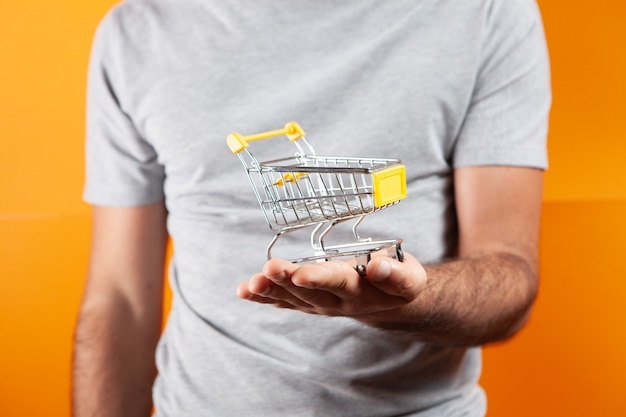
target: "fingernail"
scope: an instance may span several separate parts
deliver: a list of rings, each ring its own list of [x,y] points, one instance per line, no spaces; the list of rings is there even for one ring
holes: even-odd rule
[[[378,266],[374,272],[372,279],[374,281],[383,281],[387,279],[390,275],[392,270],[392,263],[388,260],[384,259],[379,262]]]
[[[280,282],[286,279],[287,278],[287,274],[286,271],[282,270],[281,269],[278,273],[269,275],[270,274],[266,275],[268,279],[269,279],[276,282]]]

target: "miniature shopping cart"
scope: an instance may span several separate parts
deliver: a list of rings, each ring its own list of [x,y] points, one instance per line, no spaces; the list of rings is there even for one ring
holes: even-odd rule
[[[394,159],[316,156],[314,149],[305,138],[303,129],[296,122],[290,122],[282,129],[246,136],[234,132],[228,136],[227,143],[232,152],[238,156],[244,167],[266,220],[275,235],[267,248],[267,258],[272,259],[271,251],[280,237],[287,233],[307,227],[313,227],[310,237],[313,255],[291,260],[297,262],[321,261],[339,257],[353,256],[357,258],[357,272],[362,273],[373,252],[384,250],[391,256],[402,261],[401,239],[376,240],[360,237],[357,228],[366,215],[381,210],[397,203],[406,196],[406,180],[405,169],[400,160]],[[259,162],[249,150],[249,142],[284,135],[295,145],[297,152],[292,156],[263,162]],[[349,220],[355,220],[352,230],[354,237],[353,241],[325,246],[324,240],[335,226]]]

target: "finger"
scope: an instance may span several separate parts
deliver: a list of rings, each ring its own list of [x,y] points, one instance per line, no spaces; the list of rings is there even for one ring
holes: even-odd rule
[[[237,290],[238,297],[265,304],[273,304],[282,307],[304,309],[310,309],[311,305],[291,293],[279,285],[277,285],[262,274],[256,274],[247,282],[241,283]]]
[[[301,305],[295,300],[297,299],[305,303],[306,306],[314,306],[324,308],[334,308],[342,301],[326,287],[315,284],[316,278],[321,275],[325,276],[328,271],[324,271],[323,267],[327,262],[315,264],[303,265],[299,265],[280,259],[272,259],[265,264],[263,270],[263,275],[275,285],[272,286],[273,296],[279,296],[296,305]],[[280,287],[294,298],[291,298],[278,290],[276,287]]]
[[[423,267],[419,261],[409,254],[405,254],[403,263],[385,256],[374,257],[367,266],[366,277],[372,285],[388,294],[398,296],[410,301],[416,298],[425,286],[427,280],[427,276]]]
[[[354,268],[348,262],[332,261],[328,261],[315,264],[305,265],[292,274],[291,280],[296,286],[304,288],[322,290],[327,291],[339,296],[348,292],[350,293],[358,287],[360,277]]]
[[[277,258],[273,258],[267,262],[263,267],[262,273],[266,277],[272,281],[276,283],[281,283],[286,281],[290,281],[290,278],[293,273],[300,268],[300,265],[292,262]]]
[[[250,301],[257,303],[263,304],[279,308],[294,310],[310,313],[308,314],[316,314],[316,312],[312,309],[296,306],[285,301],[281,300],[276,300],[268,298],[260,297],[254,296],[256,295],[252,295],[245,300]]]

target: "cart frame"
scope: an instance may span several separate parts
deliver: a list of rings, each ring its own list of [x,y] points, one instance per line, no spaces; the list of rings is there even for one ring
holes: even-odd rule
[[[244,168],[267,223],[275,234],[267,249],[267,258],[272,259],[271,251],[281,236],[305,227],[314,227],[310,237],[314,255],[291,260],[295,262],[309,262],[349,256],[357,257],[363,272],[372,252],[386,249],[389,255],[402,260],[401,239],[391,239],[377,240],[360,237],[358,227],[366,215],[394,205],[406,197],[406,170],[399,159],[317,156],[311,144],[306,140],[304,130],[295,122],[289,122],[281,129],[245,136],[232,132],[227,138],[227,143],[232,152],[238,156]],[[249,142],[275,137],[286,135],[296,148],[294,156],[260,162],[249,149]],[[337,224],[356,219],[352,229],[355,240],[344,244],[324,245],[324,239]]]

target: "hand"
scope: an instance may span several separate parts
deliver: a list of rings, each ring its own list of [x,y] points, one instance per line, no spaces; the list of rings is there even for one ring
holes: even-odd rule
[[[299,265],[280,259],[272,259],[265,264],[261,273],[255,274],[249,281],[241,283],[237,290],[237,295],[243,299],[284,308],[293,309],[312,314],[319,314],[331,316],[347,316],[370,322],[372,317],[404,306],[412,302],[424,288],[427,280],[426,272],[420,263],[412,256],[405,253],[404,262],[399,262],[386,256],[374,256],[367,266],[366,275],[361,277],[349,262],[331,261],[312,264]]]

